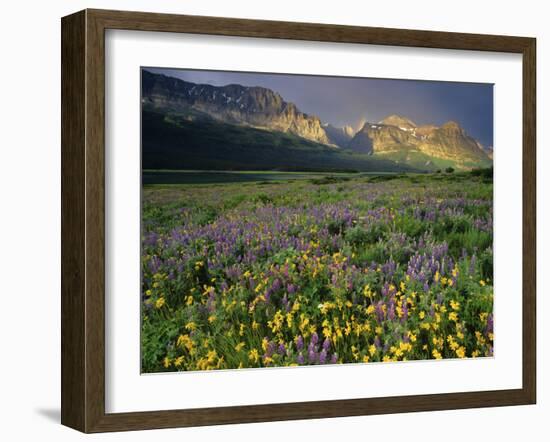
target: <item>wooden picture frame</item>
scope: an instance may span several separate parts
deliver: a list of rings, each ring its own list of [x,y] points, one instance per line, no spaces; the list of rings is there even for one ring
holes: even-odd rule
[[[536,40],[532,38],[300,23],[99,10],[86,10],[62,18],[62,330],[62,424],[84,432],[99,432],[300,419],[530,404],[534,404],[536,399],[536,133]],[[519,389],[324,401],[109,414],[105,412],[105,172],[105,33],[107,29],[151,31],[281,39],[500,52],[521,54],[523,59],[523,358],[523,385]]]

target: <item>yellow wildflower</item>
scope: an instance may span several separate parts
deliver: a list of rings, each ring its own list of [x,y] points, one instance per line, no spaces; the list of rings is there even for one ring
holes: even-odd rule
[[[254,361],[252,362],[257,363],[259,360],[259,353],[257,349],[253,349],[248,353],[249,360]]]
[[[377,350],[375,345],[373,344],[372,343],[369,347],[369,352],[372,357],[376,352]]]
[[[209,363],[213,363],[217,357],[217,353],[216,350],[209,350],[207,354],[207,359]]]
[[[180,335],[177,340],[176,345],[179,347],[185,347],[189,352],[193,347],[193,342],[189,336],[190,335],[184,334],[186,335]]]
[[[412,345],[410,343],[400,342],[400,350],[404,352],[407,352],[412,350]]]
[[[161,297],[157,299],[155,303],[155,308],[159,309],[163,307],[165,305],[165,301],[164,297]]]

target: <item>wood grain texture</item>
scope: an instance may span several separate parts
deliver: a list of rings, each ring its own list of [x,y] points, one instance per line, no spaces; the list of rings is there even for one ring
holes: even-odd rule
[[[79,12],[63,19],[62,32],[62,124],[61,137],[62,145],[61,168],[61,212],[62,252],[61,275],[62,279],[61,316],[62,321],[61,348],[62,399],[61,420],[63,424],[79,429],[85,428],[85,356],[86,352],[85,341],[85,264],[86,256],[84,243],[85,237],[85,196],[84,191],[85,161],[84,157],[85,147],[85,59],[83,50],[85,38],[85,12]]]
[[[523,190],[523,331],[523,388],[531,403],[536,403],[536,39],[530,39],[523,51]]]
[[[88,10],[63,18],[62,23],[62,382],[62,423],[84,432],[112,431],[316,418],[528,404],[534,403],[536,396],[536,324],[535,320],[536,242],[536,159],[535,40],[531,38],[297,23],[115,11]],[[105,102],[105,29],[119,29],[317,41],[521,53],[523,59],[523,388],[511,390],[311,402],[112,414],[105,414]]]

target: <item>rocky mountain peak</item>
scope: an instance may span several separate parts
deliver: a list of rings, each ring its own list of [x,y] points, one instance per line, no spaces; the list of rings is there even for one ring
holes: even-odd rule
[[[408,118],[398,115],[394,114],[386,117],[380,121],[380,124],[395,126],[402,128],[411,129],[416,127],[416,125],[413,121]]]
[[[386,157],[394,157],[405,158],[406,162],[410,158],[423,156],[428,158],[452,161],[458,167],[468,168],[472,164],[486,164],[490,162],[490,154],[480,147],[479,142],[467,135],[466,131],[455,121],[450,121],[439,127],[434,125],[417,126],[411,119],[398,115],[391,115],[376,124],[366,122],[349,143],[349,148],[358,152],[365,152]]]
[[[205,84],[197,84],[159,74],[143,71],[142,76],[142,103],[157,109],[187,114],[193,114],[193,119],[198,114],[212,119],[232,124],[243,125],[290,133],[312,141],[324,144],[331,144],[319,118],[302,112],[293,103],[285,101],[279,93],[267,88],[256,86],[249,87],[233,84],[222,86],[216,86]]]
[[[351,126],[347,125],[341,127],[337,127],[327,123],[323,127],[327,135],[330,142],[335,145],[341,147],[348,147],[348,144],[355,134],[355,130]]]
[[[343,128],[344,133],[351,138],[352,137],[354,136],[355,132],[355,131],[353,127],[349,125],[345,125]]]
[[[361,119],[357,131],[348,125],[337,127],[330,124],[323,124],[317,116],[304,113],[292,102],[288,102],[277,92],[264,87],[233,84],[218,86],[207,84],[198,84],[160,74],[142,71],[142,103],[144,107],[188,121],[206,120],[291,134],[301,138],[335,148],[339,147],[361,153],[411,164],[418,164],[421,169],[427,164],[439,160],[450,161],[460,168],[480,167],[491,163],[492,150],[484,149],[478,141],[468,135],[456,121],[449,121],[440,126],[430,125],[417,126],[412,120],[402,115],[390,114],[378,123],[370,123],[365,118]]]
[[[453,121],[448,121],[441,126],[440,129],[443,130],[451,132],[465,132],[462,128],[457,122]]]

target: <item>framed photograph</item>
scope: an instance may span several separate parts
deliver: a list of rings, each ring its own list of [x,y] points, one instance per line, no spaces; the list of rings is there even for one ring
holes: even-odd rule
[[[535,38],[95,10],[87,10],[62,18],[62,423],[83,433],[529,404],[536,401],[535,284],[536,275]]]

